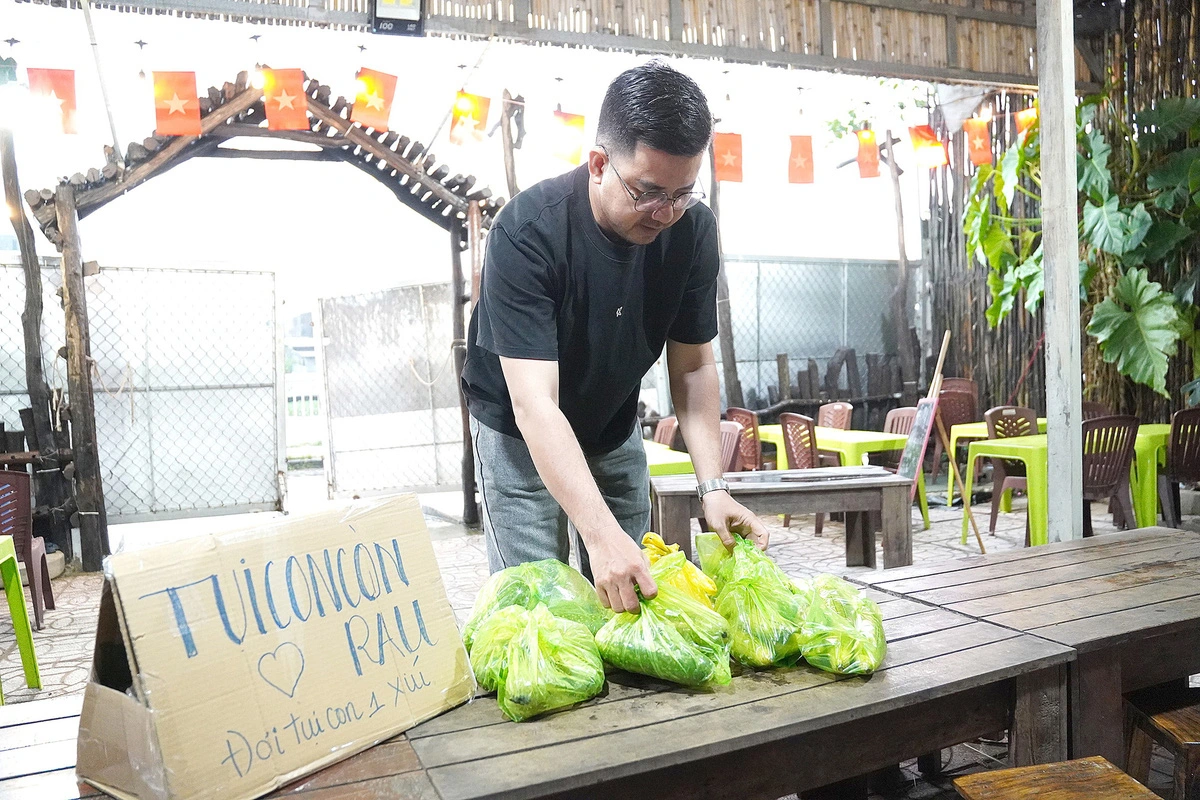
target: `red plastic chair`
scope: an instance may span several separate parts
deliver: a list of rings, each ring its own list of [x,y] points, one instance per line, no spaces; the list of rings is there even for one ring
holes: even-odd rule
[[[967,392],[976,398],[978,404],[978,390],[977,383],[972,379],[960,377],[943,377],[941,388],[942,390],[959,391]]]
[[[816,443],[815,424],[811,418],[796,413],[784,412],[779,417],[783,435],[784,443],[789,469],[799,469],[816,468],[820,466],[820,458]],[[822,535],[824,518],[824,513],[817,513],[814,528],[816,535]],[[784,527],[790,527],[790,515],[784,515]]]
[[[671,447],[674,441],[675,436],[678,426],[676,416],[669,416],[660,419],[654,431],[653,441]]]
[[[728,407],[725,414],[728,420],[738,422],[742,427],[739,450],[741,458],[740,467],[742,471],[755,471],[775,468],[774,462],[764,462],[762,446],[759,436],[757,414],[750,410],[737,407]]]
[[[1093,536],[1090,503],[1094,500],[1115,500],[1114,523],[1123,530],[1135,524],[1129,480],[1134,454],[1134,448],[1139,422],[1138,417],[1128,415],[1102,417],[1082,422],[1083,458],[1084,537]]]
[[[883,432],[907,436],[910,432],[915,421],[917,411],[917,407],[903,407],[889,410],[885,418]],[[871,454],[869,460],[892,471],[897,469],[901,460],[902,451],[886,451],[881,453]]]
[[[731,472],[742,471],[742,463],[740,445],[743,434],[743,427],[739,422],[728,420],[720,421],[721,461],[722,472]],[[707,532],[712,532],[704,517],[699,517],[699,524],[702,531]]]
[[[845,402],[835,402],[822,405],[818,409],[816,426],[848,431],[852,426],[853,405]],[[819,450],[820,466],[841,466],[841,456],[838,452],[826,450]]]
[[[1164,521],[1170,527],[1179,528],[1181,523],[1180,483],[1200,481],[1200,408],[1176,411],[1172,416],[1167,452],[1167,467],[1158,474],[1158,493]]]
[[[948,436],[953,425],[978,421],[976,395],[965,391],[944,389],[939,392],[938,407],[938,414],[944,425]],[[940,459],[943,452],[941,437],[936,435],[936,430],[933,437],[935,442],[930,482],[935,481],[940,469]],[[949,459],[956,459],[956,453],[947,453]]]
[[[55,605],[48,567],[46,550],[43,538],[33,536],[32,508],[29,475],[23,472],[0,471],[0,535],[12,537],[17,556],[25,565],[30,592],[33,600],[35,629],[41,630],[43,626],[44,609],[55,609]]]
[[[985,412],[984,416],[987,426],[989,439],[1009,438],[1036,434],[1038,430],[1038,422],[1036,412],[1031,408],[1014,406],[997,406]],[[989,533],[994,534],[996,523],[1004,492],[1009,491],[1027,490],[1026,468],[1024,463],[1015,459],[998,459],[992,459],[993,467],[993,483],[992,502],[989,525]]]

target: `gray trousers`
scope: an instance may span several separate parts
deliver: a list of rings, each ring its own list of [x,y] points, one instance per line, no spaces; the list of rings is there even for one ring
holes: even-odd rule
[[[568,564],[572,539],[579,555],[580,571],[591,580],[591,572],[587,553],[576,530],[545,486],[534,465],[527,446],[523,440],[497,432],[471,417],[470,428],[474,446],[476,477],[482,508],[482,523],[485,536],[490,570],[494,572],[504,568],[532,561],[553,558]],[[624,531],[639,543],[650,523],[649,473],[639,429],[636,425],[631,435],[617,450],[602,455],[587,457],[588,466],[607,505]]]

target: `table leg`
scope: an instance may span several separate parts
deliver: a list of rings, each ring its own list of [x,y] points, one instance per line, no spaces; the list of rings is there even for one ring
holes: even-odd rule
[[[667,545],[678,544],[689,561],[692,557],[691,524],[689,513],[690,498],[676,495],[668,496],[657,495],[652,505],[654,510],[652,516],[656,519],[657,531]]]
[[[10,542],[9,546],[11,555],[6,555],[0,563],[0,572],[9,607],[27,686],[34,689],[41,689],[39,666],[37,662],[30,623],[16,559]]]
[[[1030,545],[1045,545],[1048,541],[1048,476],[1047,451],[1039,450],[1030,458],[1022,459],[1026,465],[1027,481],[1027,510],[1030,529]]]
[[[1055,665],[1035,672],[1017,676],[1014,680],[1013,719],[1010,734],[1010,755],[1013,766],[1024,766],[1062,761],[1068,757],[1068,686],[1066,665]]]
[[[845,511],[846,546],[846,566],[866,566],[872,568],[876,567],[875,537],[871,521],[872,513],[865,511]]]
[[[1136,527],[1148,527],[1154,525],[1157,512],[1157,479],[1159,447],[1156,443],[1153,447],[1143,447],[1135,450],[1136,455],[1134,472],[1133,495]]]
[[[1125,769],[1126,754],[1123,739],[1122,676],[1120,659],[1105,651],[1101,650],[1080,654],[1070,666],[1070,705],[1071,759],[1097,755],[1103,756],[1119,768]]]
[[[882,529],[884,569],[912,565],[911,507],[910,492],[906,486],[883,488],[882,495],[881,525]]]

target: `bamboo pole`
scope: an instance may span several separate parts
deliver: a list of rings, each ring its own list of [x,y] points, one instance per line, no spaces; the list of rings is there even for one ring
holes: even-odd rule
[[[475,499],[476,484],[475,480],[473,444],[470,431],[469,414],[466,397],[461,388],[462,375],[466,353],[466,333],[465,310],[470,300],[463,268],[461,255],[466,234],[465,225],[455,221],[450,230],[450,239],[452,274],[452,304],[453,354],[460,409],[463,446],[462,450],[461,475],[463,502],[462,520],[465,525],[479,525],[479,509]]]
[[[891,299],[891,308],[903,381],[902,395],[905,405],[911,405],[917,397],[916,366],[916,357],[912,350],[912,337],[910,329],[908,310],[908,298],[909,268],[906,251],[902,197],[896,160],[892,144],[892,131],[888,129],[884,140],[894,194],[896,213],[899,275]]]
[[[740,380],[737,373],[736,355],[733,338],[728,280],[720,237],[720,214],[719,183],[716,177],[716,168],[712,142],[708,148],[710,168],[710,188],[709,193],[710,205],[717,223],[719,269],[717,283],[718,338],[721,356],[727,403],[732,406],[745,407]]]

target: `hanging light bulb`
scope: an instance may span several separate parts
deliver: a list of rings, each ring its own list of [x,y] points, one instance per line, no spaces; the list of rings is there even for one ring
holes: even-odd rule
[[[1016,113],[1015,117],[1018,133],[1023,133],[1037,121],[1038,117],[1038,111],[1035,105]]]

